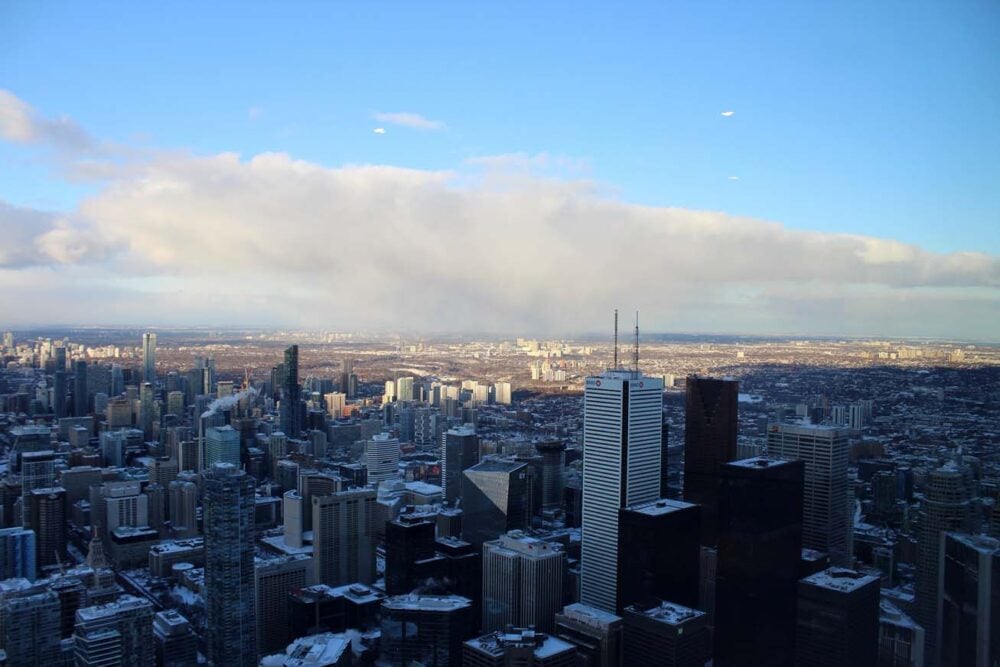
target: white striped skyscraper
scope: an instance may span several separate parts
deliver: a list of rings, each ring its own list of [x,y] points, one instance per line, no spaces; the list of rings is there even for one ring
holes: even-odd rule
[[[581,602],[614,613],[618,602],[618,572],[619,510],[628,505],[654,500],[659,498],[663,378],[644,377],[637,371],[610,370],[598,376],[587,378],[584,397],[584,466],[582,523]]]

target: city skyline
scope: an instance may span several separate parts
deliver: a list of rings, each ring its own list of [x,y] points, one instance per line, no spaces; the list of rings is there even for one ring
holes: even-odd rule
[[[995,190],[1000,132],[990,120],[1000,103],[990,64],[996,51],[997,8],[919,3],[900,22],[893,8],[632,7],[609,16],[603,9],[397,8],[310,8],[310,23],[263,8],[241,14],[221,7],[189,17],[66,7],[50,16],[22,5],[0,29],[0,55],[8,64],[0,90],[0,288],[0,302],[12,326],[63,324],[228,325],[387,329],[402,323],[414,330],[555,333],[605,330],[606,313],[625,296],[643,312],[645,330],[697,333],[922,337],[989,341],[1000,328],[999,196]],[[75,55],[71,65],[42,45],[56,42]],[[248,50],[246,40],[266,34],[271,48]],[[219,77],[205,77],[204,62],[217,62]]]

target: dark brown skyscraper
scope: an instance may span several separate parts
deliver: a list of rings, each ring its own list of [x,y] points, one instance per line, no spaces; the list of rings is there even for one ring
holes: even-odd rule
[[[737,456],[737,409],[739,385],[737,381],[731,380],[690,376],[687,381],[685,426],[684,499],[702,506],[702,543],[708,546],[715,546],[717,539],[719,484],[719,467],[723,464],[735,460]]]

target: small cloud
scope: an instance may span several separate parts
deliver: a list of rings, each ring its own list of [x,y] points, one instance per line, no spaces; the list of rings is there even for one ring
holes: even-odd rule
[[[735,111],[730,110],[720,113],[724,117],[730,117],[734,115]]]
[[[385,128],[381,127],[377,127],[373,129],[373,133],[380,135],[384,135],[386,132]]]
[[[73,152],[82,152],[94,147],[94,142],[85,130],[68,117],[47,118],[40,115],[29,105],[8,90],[0,89],[0,138],[16,143],[27,144],[47,144],[61,150]]]
[[[428,119],[419,114],[408,112],[378,112],[374,114],[374,119],[380,122],[416,129],[425,130],[437,130],[446,128],[444,122]]]
[[[733,181],[739,181],[741,177],[737,176],[727,176],[728,180]]]
[[[248,110],[248,119],[251,121],[255,121],[262,117],[265,113],[265,108],[258,106],[251,106]]]

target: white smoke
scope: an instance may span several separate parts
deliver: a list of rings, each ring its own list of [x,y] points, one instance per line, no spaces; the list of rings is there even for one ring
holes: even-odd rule
[[[247,390],[219,398],[215,400],[209,405],[207,410],[200,416],[203,419],[210,417],[219,411],[231,408],[237,405],[242,399],[246,398],[250,399],[256,396],[259,392],[254,388],[250,386]]]

